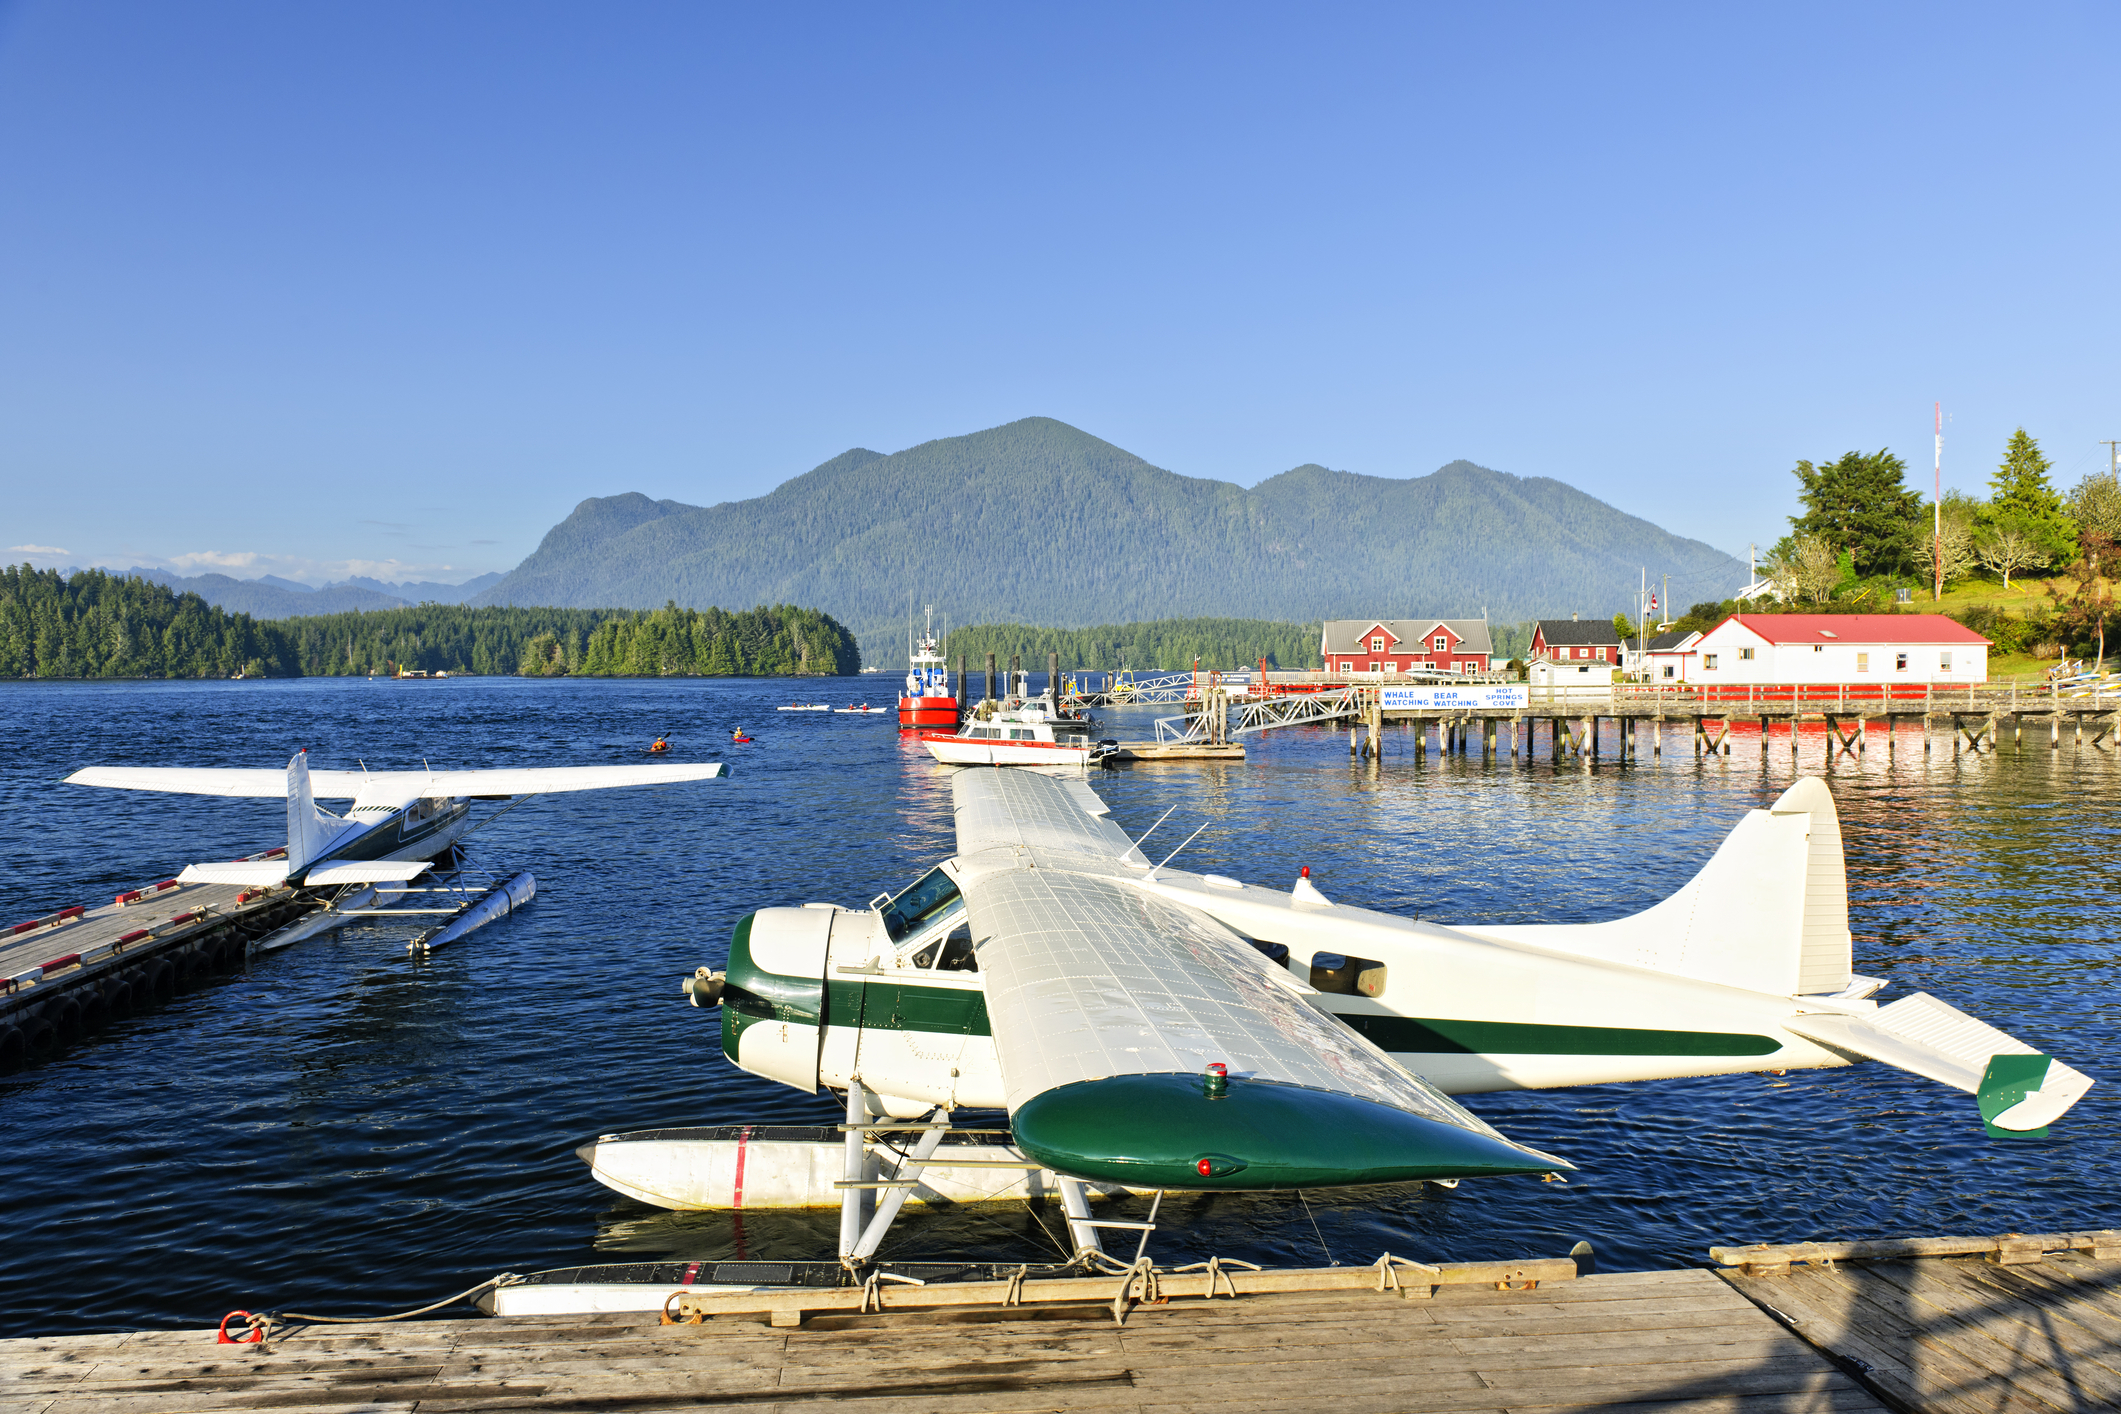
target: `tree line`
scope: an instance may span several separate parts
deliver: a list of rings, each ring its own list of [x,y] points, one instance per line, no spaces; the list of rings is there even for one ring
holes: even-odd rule
[[[2062,651],[2095,645],[2103,660],[2104,630],[2116,607],[2105,569],[2121,539],[2121,481],[2110,470],[2091,473],[2065,494],[2051,483],[2052,463],[2022,426],[2009,439],[1985,498],[1950,489],[1936,502],[1905,486],[1905,463],[1888,451],[1847,453],[1829,462],[1799,461],[1794,470],[1803,512],[1789,519],[1793,530],[1773,547],[1762,571],[1786,605],[1808,611],[1889,612],[1898,588],[1917,588],[1931,594],[1987,577],[2008,590],[2012,575],[2051,569],[2046,602],[2011,617],[1985,606],[1975,631],[2024,640],[2010,651]]]
[[[943,651],[953,664],[962,655],[970,671],[983,671],[985,655],[991,652],[1005,668],[1013,654],[1021,657],[1026,670],[1043,671],[1050,653],[1059,653],[1062,670],[1178,671],[1192,668],[1197,657],[1202,667],[1223,670],[1256,666],[1263,657],[1271,667],[1292,670],[1318,667],[1321,625],[1244,619],[1186,618],[1064,629],[1015,624],[979,625],[951,630]]]
[[[176,594],[162,584],[89,570],[66,576],[25,565],[0,568],[0,673],[10,677],[66,678],[296,676],[301,670],[291,642],[281,627],[222,611],[195,594]]]
[[[216,608],[194,593],[179,593],[149,581],[88,570],[66,576],[25,566],[0,568],[0,675],[43,678],[367,676],[410,670],[459,674],[780,676],[853,674],[861,668],[854,637],[829,614],[780,604],[741,611],[679,609],[673,604],[651,611],[429,605],[264,622]]]

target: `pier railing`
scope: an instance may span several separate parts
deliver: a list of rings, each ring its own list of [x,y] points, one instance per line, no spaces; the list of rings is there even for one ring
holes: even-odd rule
[[[1910,683],[1770,684],[1668,684],[1622,683],[1592,687],[1530,687],[1527,712],[1585,710],[1601,704],[1628,711],[1665,708],[1681,712],[1722,712],[1744,716],[1749,709],[1772,714],[1827,712],[1897,714],[1999,711],[2049,711],[2062,702],[2080,709],[2121,708],[2121,674],[2089,675],[2038,683],[1914,684]]]

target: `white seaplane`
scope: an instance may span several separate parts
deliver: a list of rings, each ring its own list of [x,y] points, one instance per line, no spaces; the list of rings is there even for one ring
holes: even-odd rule
[[[1295,1188],[1559,1172],[1569,1163],[1500,1135],[1451,1095],[1882,1062],[1971,1094],[1992,1136],[2037,1136],[2089,1090],[2091,1078],[1923,992],[1879,1005],[1885,980],[1854,975],[1841,835],[1828,787],[1809,777],[1744,818],[1689,885],[1633,917],[1586,925],[1450,925],[1331,903],[1305,876],[1288,893],[1151,863],[1084,780],[976,767],[953,775],[958,852],[901,892],[858,910],[819,904],[756,911],[735,926],[727,971],[687,982],[695,1002],[719,1000],[723,1053],[740,1068],[811,1094],[824,1086],[847,1094],[845,1141],[825,1132],[661,1130],[606,1134],[577,1151],[606,1186],[667,1209],[841,1205],[840,1268],[867,1263],[905,1200],[1059,1194],[1082,1260],[1098,1243],[1095,1221],[1085,1199],[1102,1191]],[[480,1303],[501,1313],[652,1308],[676,1289],[677,1269],[611,1267],[508,1278]],[[953,1111],[1006,1110],[1006,1141],[945,1148]],[[758,1283],[751,1265],[693,1263],[685,1289]],[[775,1269],[815,1285],[842,1278],[798,1263]],[[919,1140],[902,1154],[889,1146],[895,1124]]]
[[[65,778],[69,784],[235,798],[285,798],[288,844],[272,858],[190,865],[177,876],[180,882],[273,887],[285,884],[303,888],[405,882],[424,872],[471,830],[470,803],[538,794],[656,785],[714,778],[726,774],[724,763],[368,772],[310,769],[305,751],[294,756],[285,770],[236,768],[88,767]],[[338,816],[316,804],[317,798],[353,800],[347,815]]]

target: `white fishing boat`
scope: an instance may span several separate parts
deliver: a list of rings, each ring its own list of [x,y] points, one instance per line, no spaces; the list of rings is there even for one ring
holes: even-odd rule
[[[782,712],[814,712],[827,713],[834,711],[829,704],[819,703],[810,704],[793,704],[781,706],[775,709]]]
[[[945,764],[982,765],[1086,766],[1116,750],[1116,742],[1092,739],[1077,720],[1057,716],[1045,701],[1035,700],[1018,707],[982,708],[956,732],[924,732],[921,738],[932,755]]]

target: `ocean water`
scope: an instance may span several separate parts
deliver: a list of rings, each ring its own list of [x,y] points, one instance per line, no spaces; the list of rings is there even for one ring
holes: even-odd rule
[[[679,1124],[836,1122],[836,1105],[735,1071],[719,1054],[716,1014],[686,1005],[679,979],[723,960],[734,920],[756,907],[824,899],[859,906],[952,850],[947,776],[890,719],[774,713],[791,696],[887,702],[891,679],[796,683],[731,680],[0,684],[0,919],[103,898],[196,859],[230,858],[284,838],[280,804],[90,790],[57,783],[81,764],[276,766],[305,746],[320,767],[634,762],[654,734],[671,733],[678,759],[727,759],[732,776],[691,786],[534,799],[473,837],[478,861],[538,875],[535,905],[422,964],[404,954],[410,925],[378,921],[280,951],[0,1079],[9,1240],[0,1250],[0,1335],[211,1324],[232,1307],[366,1314],[416,1306],[503,1271],[666,1257],[830,1257],[835,1213],[671,1214],[600,1187],[571,1151],[601,1131]],[[1848,851],[1857,971],[1893,979],[1884,999],[1927,989],[2101,1079],[2046,1141],[1987,1140],[1970,1098],[1879,1066],[1471,1097],[1470,1106],[1506,1132],[1578,1164],[1567,1185],[1520,1179],[1290,1194],[1172,1197],[1153,1252],[1175,1262],[1215,1253],[1267,1263],[1370,1262],[1381,1250],[1445,1261],[1561,1254],[1589,1239],[1604,1270],[1703,1264],[1714,1243],[2121,1226],[2121,1090],[2111,1063],[2121,1031],[2115,756],[2038,737],[1974,758],[1908,734],[1830,769]],[[1134,835],[1173,806],[1169,843],[1207,823],[1180,863],[1284,888],[1305,864],[1334,899],[1446,921],[1588,922],[1639,910],[1686,882],[1740,816],[1826,763],[1816,735],[1795,766],[1779,736],[1765,763],[1749,735],[1727,757],[1697,763],[1681,730],[1638,767],[1413,759],[1410,737],[1390,732],[1382,763],[1351,766],[1344,734],[1302,728],[1255,738],[1249,762],[1135,765],[1091,777]],[[1036,1261],[1056,1253],[1058,1214],[1003,1203],[903,1216],[885,1254]],[[1145,734],[1150,708],[1106,715],[1122,735]]]

